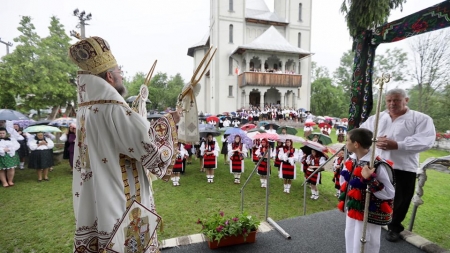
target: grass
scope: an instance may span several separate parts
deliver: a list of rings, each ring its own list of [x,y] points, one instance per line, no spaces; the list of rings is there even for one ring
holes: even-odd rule
[[[49,182],[37,183],[36,171],[30,170],[16,170],[15,186],[7,189],[0,189],[0,215],[2,219],[3,231],[0,235],[0,253],[39,252],[71,252],[75,225],[72,206],[72,175],[68,173],[69,165],[65,160],[51,172]],[[195,223],[198,218],[219,210],[229,213],[239,213],[241,200],[240,188],[251,173],[253,163],[248,158],[240,185],[233,184],[233,176],[229,172],[229,168],[223,164],[223,157],[221,154],[214,184],[208,184],[204,173],[199,172],[200,166],[199,161],[194,160],[192,165],[188,165],[186,173],[180,178],[181,187],[173,187],[171,183],[156,181],[153,185],[158,213],[164,218],[164,232],[157,232],[160,240],[200,232],[200,226]],[[423,204],[418,210],[413,231],[445,248],[450,250],[450,231],[446,228],[450,227],[448,216],[448,209],[450,186],[450,175],[431,170],[427,172],[428,178],[424,188]],[[271,178],[268,216],[275,220],[280,220],[303,215],[303,175],[299,173],[291,189],[291,194],[284,194],[282,182],[274,173]],[[255,173],[245,190],[244,210],[264,220],[265,215],[265,189],[260,188],[259,178]],[[331,178],[332,172],[323,172],[322,185],[319,185],[320,197],[318,201],[307,200],[307,215],[313,213],[334,209],[337,203]],[[431,150],[421,154],[421,162],[427,158],[448,155],[446,151]],[[403,224],[407,227],[409,223],[410,213]]]

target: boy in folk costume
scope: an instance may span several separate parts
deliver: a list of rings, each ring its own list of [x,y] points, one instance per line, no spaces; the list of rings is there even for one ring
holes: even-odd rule
[[[304,167],[303,169],[305,174],[305,178],[307,178],[318,168],[325,163],[327,159],[325,154],[321,152],[314,149],[312,149],[311,154],[307,156],[303,163]],[[311,186],[311,199],[317,200],[319,197],[319,192],[317,186],[319,184],[321,184],[321,172],[317,172],[307,181]]]
[[[6,128],[0,127],[0,180],[4,188],[11,186],[14,186],[13,179],[14,179],[15,169],[19,163],[19,158],[16,154],[16,152],[20,147],[20,145],[16,139],[7,137],[7,132]]]
[[[179,186],[180,174],[181,173],[184,171],[184,161],[187,156],[188,158],[188,153],[183,144],[179,142],[178,145],[178,152],[172,172],[171,179],[173,182],[173,186]]]
[[[202,143],[202,145],[200,148],[201,154],[203,157],[203,168],[206,169],[207,182],[209,183],[213,183],[214,175],[214,171],[217,167],[217,158],[219,154],[219,146],[217,142],[213,139],[213,135],[210,133],[208,133],[206,141]]]
[[[260,147],[256,150],[256,154],[258,158],[258,159],[264,156],[264,158],[261,162],[258,167],[258,173],[260,176],[261,188],[266,188],[267,184],[267,176],[270,175],[270,166],[269,168],[269,172],[267,168],[268,164],[267,162],[269,153],[265,153],[269,150],[270,147],[268,142],[267,139],[263,139],[262,138]]]
[[[286,139],[284,147],[280,148],[279,158],[281,161],[279,177],[284,179],[284,193],[290,193],[291,183],[293,179],[296,179],[296,168],[295,163],[299,158],[299,157],[303,156],[303,152],[300,150],[294,148],[292,144],[292,140]]]
[[[367,186],[371,192],[368,217],[368,221],[366,229],[366,242],[364,246],[364,252],[375,253],[379,252],[380,244],[381,227],[390,223],[392,219],[392,214],[393,202],[395,191],[392,163],[377,156],[374,163],[374,168],[369,168],[369,165],[372,152],[371,147],[373,135],[371,131],[363,128],[359,128],[348,131],[346,146],[348,150],[353,153],[345,163],[340,175],[341,191],[338,208],[342,211],[347,213],[345,234],[346,242],[346,252],[350,253],[355,252],[360,252],[361,244],[360,240],[362,236],[364,223],[363,222],[366,193]]]
[[[344,152],[342,149],[337,155],[337,156],[334,161],[333,165],[333,169],[334,175],[332,180],[334,183],[336,191],[336,197],[339,197],[340,193],[340,179],[339,181],[341,169],[343,163],[344,157]]]
[[[230,166],[230,173],[234,173],[234,181],[235,185],[240,183],[240,177],[242,172],[243,174],[244,170],[244,159],[247,155],[247,150],[246,145],[242,143],[240,135],[236,135],[233,142],[228,144],[228,155],[231,161]]]

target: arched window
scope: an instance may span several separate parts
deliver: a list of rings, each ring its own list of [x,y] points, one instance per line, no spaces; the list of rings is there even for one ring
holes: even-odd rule
[[[229,11],[233,11],[233,0],[229,0]]]
[[[299,21],[302,21],[302,3],[299,3]]]
[[[298,36],[298,47],[301,48],[301,34],[299,31]]]
[[[229,26],[229,43],[233,43],[233,26],[231,23]]]

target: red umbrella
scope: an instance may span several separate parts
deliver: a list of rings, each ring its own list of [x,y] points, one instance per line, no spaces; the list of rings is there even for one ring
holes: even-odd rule
[[[206,118],[206,120],[207,122],[214,121],[217,123],[219,123],[219,121],[220,121],[218,117],[214,116],[210,116]]]
[[[319,128],[323,128],[324,126],[328,126],[326,127],[330,128],[332,127],[328,124],[323,122],[324,123],[319,123]]]
[[[246,124],[240,127],[240,129],[244,130],[245,131],[246,131],[256,128],[256,125],[249,123]]]
[[[316,123],[314,122],[307,122],[303,125],[310,127],[316,125]]]
[[[268,133],[259,133],[255,135],[251,138],[254,140],[257,139],[264,139],[277,140],[278,138],[278,134]]]

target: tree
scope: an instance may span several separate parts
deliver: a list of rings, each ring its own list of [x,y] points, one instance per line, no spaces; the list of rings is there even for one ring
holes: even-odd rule
[[[27,16],[23,16],[21,20],[18,29],[21,33],[21,35],[13,40],[18,44],[13,52],[3,57],[3,62],[0,68],[0,79],[2,83],[2,89],[0,89],[0,95],[3,99],[9,97],[17,97],[18,95],[23,98],[32,99],[35,93],[38,93],[40,88],[38,85],[41,74],[36,67],[39,57],[38,46],[41,40],[35,31],[35,27],[31,22],[31,17]],[[27,108],[36,105],[35,109],[42,109],[42,106],[37,106],[39,102],[27,104],[23,107]]]
[[[346,19],[350,34],[353,37],[368,29],[376,27],[381,25],[387,22],[387,19],[390,15],[390,11],[399,7],[402,8],[403,4],[407,0],[363,0],[365,1],[357,0],[344,0],[341,6],[340,11],[345,14]]]
[[[428,114],[431,109],[431,105],[435,106],[432,101],[432,98],[445,87],[449,84],[450,70],[450,31],[442,31],[438,32],[425,34],[413,39],[410,45],[413,52],[414,68],[412,76],[417,85],[418,101],[417,110]]]
[[[139,93],[141,85],[143,85],[145,81],[146,75],[142,72],[137,72],[131,79],[131,81],[124,79],[124,84],[128,91],[128,95],[132,96],[140,94]]]
[[[329,72],[328,68],[327,68],[323,66],[317,66],[317,64],[316,62],[312,62],[311,65],[311,76],[312,80],[311,81],[313,82],[318,79],[321,78],[329,78]]]
[[[332,85],[332,80],[327,77],[320,77],[311,83],[311,111],[316,115],[326,115],[338,117],[346,117],[348,109],[347,97],[341,88]]]
[[[408,81],[408,78],[406,76],[408,73],[407,68],[408,54],[402,50],[398,48],[394,48],[393,50],[387,49],[384,54],[376,55],[375,58],[375,64],[373,77],[375,78],[380,76],[384,73],[389,73],[391,76],[391,82],[401,82]]]
[[[354,52],[351,50],[346,51],[348,52],[344,52],[343,56],[340,59],[340,65],[333,74],[335,81],[336,84],[345,91],[347,95],[350,91],[352,83],[353,69],[354,56]]]
[[[70,46],[70,39],[65,32],[63,26],[59,21],[59,19],[53,16],[50,23],[49,29],[50,35],[42,40],[40,44],[40,57],[38,67],[44,75],[39,84],[42,89],[41,98],[45,97],[50,102],[49,106],[54,105],[53,112],[54,114],[60,106],[66,106],[70,104],[69,101],[77,101],[76,88],[72,83],[71,80],[75,80],[77,72],[77,66],[70,61],[67,53]],[[57,115],[52,114],[49,118],[53,118]]]

